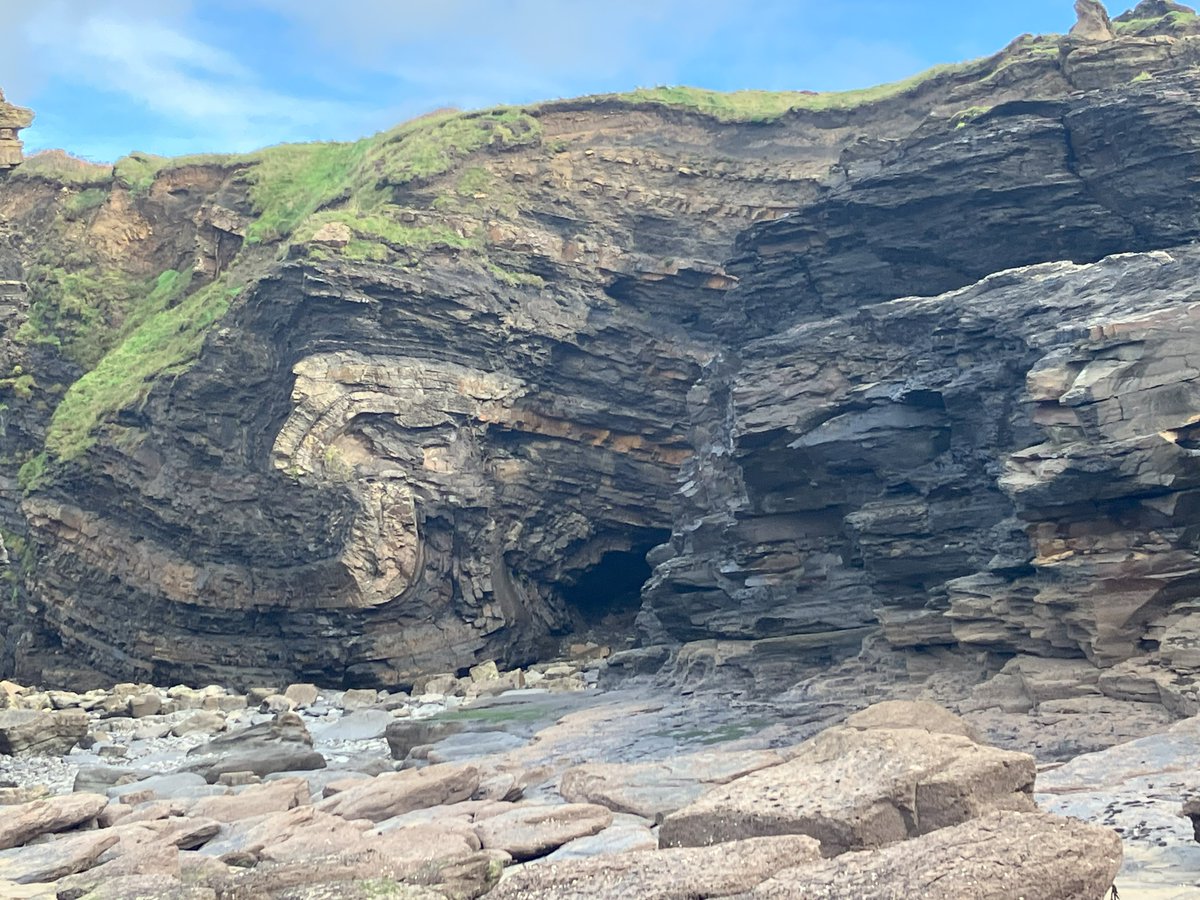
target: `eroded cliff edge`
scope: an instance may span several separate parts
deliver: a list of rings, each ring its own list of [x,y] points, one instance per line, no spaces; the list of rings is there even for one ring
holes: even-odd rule
[[[5,667],[28,679],[94,670],[109,676],[238,683],[280,674],[342,684],[400,684],[421,672],[537,655],[541,641],[640,605],[639,632],[646,642],[776,641],[801,658],[848,652],[879,624],[893,645],[1080,656],[1107,666],[1154,651],[1175,666],[1138,677],[1186,679],[1186,651],[1170,656],[1168,634],[1185,632],[1196,550],[1192,269],[1198,40],[1193,17],[1173,12],[1117,20],[1115,39],[1023,37],[997,56],[854,97],[732,97],[663,90],[419,121],[356,145],[281,148],[248,157],[161,161],[135,155],[110,169],[34,157],[0,187],[5,456],[0,514],[10,555]]]

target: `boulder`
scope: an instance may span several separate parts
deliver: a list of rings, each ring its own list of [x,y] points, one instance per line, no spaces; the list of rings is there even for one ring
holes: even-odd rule
[[[90,720],[86,712],[76,709],[56,711],[47,711],[20,709],[0,709],[0,755],[15,755],[32,753],[57,756],[67,754],[86,735]]]
[[[95,818],[107,804],[107,798],[101,795],[89,793],[74,793],[61,796],[38,800],[5,808],[4,813],[0,818],[0,850],[21,846],[39,835],[61,831],[78,826]]]
[[[818,842],[803,836],[779,836],[736,841],[720,847],[682,848],[627,853],[612,857],[531,864],[513,872],[488,896],[489,900],[685,900],[706,897],[725,897],[749,890],[779,871],[804,861],[819,859]]]
[[[319,690],[316,685],[307,683],[303,684],[291,684],[285,689],[284,694],[297,707],[306,707],[315,704],[319,696]]]
[[[316,806],[323,812],[338,815],[348,820],[365,819],[378,822],[418,809],[456,803],[470,798],[480,783],[480,771],[473,765],[444,764],[380,775],[372,779],[353,781],[347,788],[320,801]]]
[[[464,722],[431,718],[429,719],[402,719],[396,720],[387,725],[384,735],[388,743],[392,758],[398,760],[405,760],[413,748],[433,743],[445,737],[463,731],[466,726]]]
[[[327,763],[322,755],[312,750],[312,738],[300,717],[293,713],[282,713],[269,722],[265,722],[232,734],[222,736],[190,750],[187,756],[198,758],[189,766],[192,770],[202,773],[209,783],[215,783],[223,773],[248,772],[261,776],[276,772],[302,771],[324,768]]]
[[[535,805],[523,805],[475,823],[475,831],[483,848],[502,850],[518,860],[525,860],[544,855],[571,841],[596,834],[612,824],[613,816],[609,809],[595,804]]]
[[[841,900],[845,898],[908,897],[924,900],[1061,900],[1098,900],[1106,895],[1122,863],[1121,839],[1112,830],[1041,813],[994,811],[976,819],[878,850],[847,853],[832,859],[783,869],[744,896],[745,900],[789,900],[800,897],[810,900]]]
[[[365,689],[352,689],[344,692],[341,701],[341,708],[347,712],[374,707],[379,703],[379,695],[377,691]]]
[[[83,833],[29,846],[0,851],[0,881],[6,880],[24,884],[53,881],[88,869],[95,865],[101,854],[118,842],[119,837],[107,830]]]
[[[876,847],[962,822],[991,809],[1033,810],[1032,791],[1036,770],[1032,756],[983,746],[963,736],[931,733],[925,730],[877,728],[865,730],[842,726],[829,729],[796,748],[794,757],[786,763],[759,771],[716,788],[664,819],[659,834],[661,846],[702,846],[743,838],[782,834],[806,834],[820,841],[825,855]]]
[[[183,736],[195,733],[204,733],[213,734],[226,730],[226,718],[218,712],[201,710],[193,713],[173,726],[170,733],[176,736]]]

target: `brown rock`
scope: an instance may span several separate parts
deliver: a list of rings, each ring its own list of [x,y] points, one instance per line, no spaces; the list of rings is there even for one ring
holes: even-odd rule
[[[0,851],[0,880],[8,880],[23,884],[54,881],[92,867],[103,852],[118,842],[118,836],[107,831],[94,831],[57,839],[52,841],[19,848]]]
[[[484,848],[502,850],[520,861],[544,855],[571,840],[596,834],[612,824],[613,816],[609,808],[592,804],[543,805],[523,804],[513,809],[476,822],[475,831]]]
[[[1122,862],[1121,839],[1111,830],[1045,814],[997,811],[968,822],[878,850],[848,853],[831,860],[784,869],[743,896],[747,898],[804,898],[808,900],[844,900],[848,898],[894,897],[927,900],[1096,900],[1106,895]]]
[[[62,755],[68,753],[88,731],[89,719],[87,713],[77,709],[49,711],[18,709],[0,710],[0,754],[13,755],[31,753],[46,755]]]
[[[377,822],[417,809],[454,803],[469,799],[480,783],[480,771],[473,765],[444,764],[386,774],[355,784],[317,804],[320,811],[341,816],[347,819],[366,819]]]
[[[696,898],[728,896],[751,889],[780,870],[806,860],[819,860],[818,842],[802,836],[782,836],[737,841],[715,848],[683,848],[629,853],[592,859],[527,865],[504,880],[489,896],[489,900],[684,900]]]
[[[702,846],[742,838],[778,834],[806,834],[820,841],[824,855],[877,847],[964,821],[990,809],[1034,809],[1031,794],[1036,772],[1033,757],[979,745],[966,738],[911,729],[858,729],[837,726],[800,745],[790,762],[754,773],[712,790],[690,805],[667,817],[660,828],[661,846]]]
[[[1115,37],[1107,11],[1100,0],[1076,0],[1075,5],[1077,21],[1070,31],[1070,36],[1083,41],[1106,41],[1111,40]]]
[[[284,692],[284,696],[293,702],[296,707],[305,707],[313,705],[316,702],[319,695],[319,690],[315,684],[292,684],[288,686]]]
[[[933,734],[944,734],[957,735],[977,742],[979,738],[970,725],[961,718],[936,704],[924,701],[898,701],[880,702],[849,716],[844,723],[847,727],[863,730],[882,728],[920,729]]]
[[[39,835],[69,829],[94,819],[108,803],[107,798],[100,795],[87,793],[75,793],[31,802],[5,808],[4,813],[0,818],[0,850],[20,846]]]
[[[309,803],[309,784],[305,778],[288,778],[259,785],[254,785],[234,794],[201,798],[189,809],[189,815],[213,819],[219,822],[232,822],[264,814],[284,811]]]

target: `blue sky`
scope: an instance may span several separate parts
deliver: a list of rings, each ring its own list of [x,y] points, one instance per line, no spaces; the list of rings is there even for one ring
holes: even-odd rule
[[[10,101],[35,108],[38,118],[24,136],[27,152],[53,147],[105,162],[136,150],[168,155],[206,151],[243,151],[285,141],[354,139],[439,107],[473,108],[666,84],[687,84],[716,89],[849,89],[903,78],[931,65],[987,55],[1023,32],[1064,32],[1075,20],[1070,0],[574,0],[68,0],[0,0],[4,37],[0,53],[0,85]]]

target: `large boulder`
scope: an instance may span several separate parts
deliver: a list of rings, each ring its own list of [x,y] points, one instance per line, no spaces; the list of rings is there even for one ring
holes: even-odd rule
[[[22,709],[0,709],[0,755],[38,754],[59,756],[68,753],[87,733],[89,722],[88,714],[81,710],[42,711]]]
[[[393,773],[386,773],[369,780],[356,780],[339,792],[321,801],[317,806],[323,812],[338,815],[350,820],[363,819],[378,822],[415,810],[456,803],[470,798],[480,784],[480,772],[475,766],[458,764],[441,764],[422,769],[411,769]]]
[[[261,776],[277,772],[303,771],[324,768],[326,764],[325,757],[312,749],[312,739],[299,715],[287,712],[275,717],[272,721],[259,724],[235,733],[218,737],[189,751],[189,757],[195,757],[189,768],[202,774],[209,783],[215,783],[223,773],[248,772]]]
[[[996,811],[974,820],[879,850],[849,853],[814,865],[806,862],[779,872],[743,897],[758,900],[844,900],[848,898],[915,898],[930,900],[1096,900],[1107,895],[1122,861],[1121,839],[1111,830],[1048,814]]]
[[[765,835],[806,834],[820,841],[825,855],[877,847],[960,823],[992,809],[1034,810],[1031,793],[1037,769],[1032,756],[983,746],[965,737],[910,728],[878,728],[866,730],[843,726],[832,728],[799,746],[791,760],[712,789],[696,801],[665,818],[660,830],[660,846],[700,846]]]
[[[107,804],[107,797],[89,793],[74,793],[67,795],[39,800],[5,808],[0,820],[0,850],[21,846],[39,835],[61,831],[78,826],[95,818]]]
[[[6,880],[24,884],[53,881],[88,869],[95,865],[101,855],[120,840],[119,836],[107,830],[83,833],[25,847],[0,851],[0,881]]]

